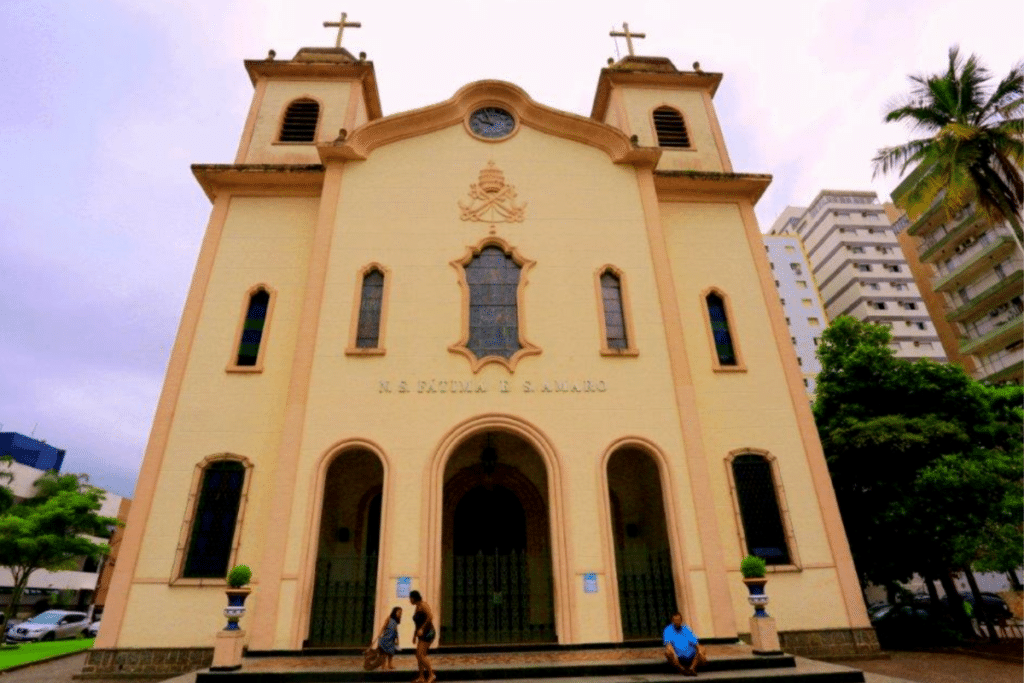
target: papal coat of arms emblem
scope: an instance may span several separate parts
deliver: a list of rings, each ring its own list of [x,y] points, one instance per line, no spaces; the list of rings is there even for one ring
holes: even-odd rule
[[[524,221],[526,203],[516,204],[514,200],[517,196],[514,186],[506,183],[504,173],[496,167],[493,161],[489,161],[487,167],[480,171],[478,182],[470,185],[469,203],[458,202],[460,217],[463,221],[494,223],[515,223]]]

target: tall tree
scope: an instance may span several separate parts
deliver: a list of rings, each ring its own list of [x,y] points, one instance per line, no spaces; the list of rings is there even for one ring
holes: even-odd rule
[[[108,537],[112,527],[120,524],[116,518],[98,515],[105,494],[102,490],[89,485],[87,476],[79,474],[60,475],[52,470],[36,481],[36,495],[14,505],[0,516],[0,566],[7,566],[13,575],[14,585],[6,616],[12,617],[33,572],[39,569],[58,571],[76,568],[80,556],[96,557],[107,554],[110,550],[108,544],[95,542],[97,537]]]
[[[873,160],[875,175],[900,167],[901,174],[911,165],[919,166],[918,177],[906,194],[897,201],[913,221],[940,199],[947,216],[953,217],[974,201],[978,210],[991,224],[1007,221],[1016,233],[1019,245],[1024,243],[1020,214],[1024,205],[1024,181],[1021,174],[1024,161],[1024,64],[1019,63],[991,90],[988,85],[991,75],[974,54],[964,60],[956,45],[949,49],[947,69],[942,73],[911,76],[912,90],[894,102],[885,116],[885,122],[906,121],[915,130],[923,130],[927,135],[897,146],[879,149]]]
[[[913,363],[894,357],[887,328],[840,316],[824,331],[818,353],[821,363],[814,413],[856,565],[862,580],[889,586],[909,580],[914,573],[943,580],[955,617],[964,615],[949,574],[968,566],[1005,571],[1019,562],[1019,549],[1024,544],[1021,439],[1020,390],[991,388],[971,379],[957,366],[921,361]]]

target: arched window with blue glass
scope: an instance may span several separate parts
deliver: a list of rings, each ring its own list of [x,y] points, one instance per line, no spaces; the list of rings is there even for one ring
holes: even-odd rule
[[[788,522],[788,510],[775,459],[766,452],[759,449],[744,449],[730,454],[727,463],[731,480],[741,538],[744,544],[744,554],[754,555],[762,558],[770,565],[796,565],[797,561],[791,528]]]
[[[726,370],[743,369],[736,340],[734,336],[734,329],[730,319],[729,309],[726,297],[717,288],[707,292],[704,297],[711,341],[713,348],[713,358],[716,370]]]
[[[198,481],[193,490],[190,504],[191,518],[186,523],[188,534],[180,576],[187,579],[204,578],[225,578],[237,548],[247,484],[248,462],[234,457],[221,456],[208,459],[198,467]]]
[[[266,286],[260,285],[249,291],[238,340],[237,352],[234,359],[233,369],[257,371],[261,369],[269,319],[273,298],[273,292]]]

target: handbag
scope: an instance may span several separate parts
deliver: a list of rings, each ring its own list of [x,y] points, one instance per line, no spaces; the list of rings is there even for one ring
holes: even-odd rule
[[[364,651],[363,655],[364,657],[363,667],[365,671],[370,671],[380,667],[386,659],[386,655],[377,648],[371,647]]]

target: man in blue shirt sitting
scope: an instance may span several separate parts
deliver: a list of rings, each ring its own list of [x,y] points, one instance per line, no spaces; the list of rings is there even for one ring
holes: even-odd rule
[[[665,656],[669,663],[682,674],[686,676],[696,676],[696,667],[698,663],[703,664],[706,660],[698,639],[689,627],[683,624],[681,613],[677,612],[672,616],[672,622],[664,629],[663,636],[666,651]]]

